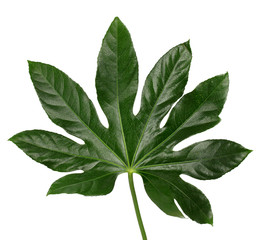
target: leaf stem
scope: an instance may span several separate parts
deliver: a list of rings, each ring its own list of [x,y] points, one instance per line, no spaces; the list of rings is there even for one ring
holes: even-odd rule
[[[146,233],[144,228],[143,223],[140,212],[138,203],[134,186],[133,176],[133,172],[128,172],[128,177],[130,189],[133,201],[136,214],[137,218],[141,233],[143,240],[147,240],[147,238]]]

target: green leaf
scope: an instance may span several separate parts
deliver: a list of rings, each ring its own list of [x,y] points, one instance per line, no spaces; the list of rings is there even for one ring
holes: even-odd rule
[[[171,108],[172,104],[178,100],[182,95],[188,79],[188,75],[192,57],[189,41],[175,47],[170,50],[163,56],[159,60],[149,74],[147,78],[143,89],[141,101],[141,108],[137,116],[137,120],[139,128],[140,138],[133,159],[134,164],[143,154],[145,154],[156,146],[159,141],[161,131],[159,127],[161,121]]]
[[[134,116],[133,113],[133,106],[138,84],[138,64],[135,51],[133,45],[129,32],[122,22],[116,17],[110,26],[103,40],[102,46],[98,58],[98,65],[96,79],[96,84],[98,100],[103,110],[107,117],[109,124],[109,130],[110,140],[114,143],[112,147],[117,154],[123,159],[125,159],[126,164],[129,165],[129,155],[127,147],[133,146],[136,142],[133,141],[133,131],[132,124]]]
[[[118,169],[104,164],[103,166],[98,165],[86,172],[78,174],[71,174],[61,178],[54,182],[51,186],[47,194],[47,195],[52,194],[68,193],[69,194],[78,193],[87,196],[91,196],[106,195],[112,191],[117,177],[120,172]]]
[[[166,123],[161,132],[156,139],[154,144],[150,145],[150,149],[137,163],[137,165],[157,152],[162,151],[167,148],[172,149],[172,147],[184,139],[213,127],[220,122],[220,118],[218,116],[222,109],[225,102],[228,90],[229,79],[228,78],[228,74],[223,74],[207,80],[198,85],[193,91],[183,96],[177,104],[173,108]]]
[[[174,201],[174,195],[170,187],[166,182],[151,174],[151,175],[144,173],[140,173],[143,177],[145,190],[150,198],[162,211],[171,216],[174,216],[182,218],[184,217]]]
[[[228,73],[216,76],[199,84],[192,92],[187,94],[183,97],[181,99],[172,110],[165,126],[163,127],[168,135],[168,137],[163,144],[165,146],[172,147],[182,140],[193,135],[204,131],[208,129],[213,127],[220,122],[220,118],[218,117],[223,108],[227,96],[229,83]]]
[[[88,145],[92,145],[93,148],[97,147],[100,151],[104,151],[110,155],[115,155],[121,165],[121,160],[113,150],[108,146],[107,142],[102,140],[102,138],[106,131],[104,127],[100,122],[93,104],[81,87],[67,76],[67,75],[58,69],[50,65],[37,62],[28,61],[30,75],[36,91],[43,107],[50,119],[56,124],[62,127],[69,133],[84,140]]]
[[[168,172],[144,170],[140,173],[142,174],[146,191],[149,196],[163,211],[169,215],[178,216],[174,214],[180,214],[178,213],[172,214],[173,207],[176,210],[174,199],[178,202],[185,214],[189,216],[193,220],[201,224],[206,223],[213,224],[213,216],[210,204],[208,200],[202,192],[198,189],[190,184],[183,181],[178,175]],[[161,193],[160,195],[155,191],[160,191]],[[165,199],[160,199],[162,195]]]
[[[200,190],[181,179],[180,175],[185,174],[201,180],[216,179],[238,166],[247,156],[251,151],[236,143],[228,140],[208,140],[196,143],[178,151],[173,151],[173,147],[184,139],[213,127],[220,122],[219,115],[225,103],[228,91],[229,79],[228,74],[218,75],[199,84],[193,91],[182,96],[187,82],[192,56],[189,41],[174,47],[160,58],[147,77],[142,93],[140,110],[137,115],[133,115],[133,108],[138,86],[138,63],[131,37],[125,25],[116,17],[110,26],[103,40],[102,45],[98,58],[98,65],[96,77],[96,85],[98,101],[108,120],[109,128],[102,125],[92,102],[80,86],[59,69],[47,64],[29,61],[29,73],[41,103],[49,118],[68,133],[83,140],[84,144],[80,144],[62,135],[42,130],[35,130],[20,132],[9,139],[26,153],[29,157],[53,170],[62,172],[83,171],[64,176],[53,183],[47,194],[76,193],[88,196],[104,195],[110,193],[113,189],[117,176],[122,173],[128,173],[129,184],[137,218],[143,240],[147,239],[136,196],[133,178],[133,172],[142,176],[146,192],[153,202],[166,214],[182,218],[185,214],[191,219],[199,223],[213,224],[213,216],[209,201]],[[170,110],[170,114],[165,125],[160,128],[160,123]]]
[[[238,166],[247,156],[251,151],[234,142],[226,140],[207,140],[193,144],[186,148],[179,151],[174,151],[166,150],[155,155],[148,162],[144,162],[145,165],[141,166],[140,169],[157,170],[165,171],[170,172],[177,174],[186,174],[192,177],[202,180],[216,179]]]
[[[40,130],[34,130],[30,131],[25,131],[17,134],[8,140],[13,142],[21,149],[30,157],[36,161],[56,171],[64,172],[68,172],[78,170],[87,170],[93,167],[100,162],[102,162],[116,166],[119,166],[117,159],[108,159],[109,155],[105,155],[103,151],[99,151],[95,148],[89,147],[87,144],[83,145],[77,143],[61,135],[54,133],[46,131]]]

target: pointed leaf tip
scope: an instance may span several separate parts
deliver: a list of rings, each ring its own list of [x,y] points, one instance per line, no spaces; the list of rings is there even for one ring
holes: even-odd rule
[[[229,85],[229,73],[227,72],[223,75],[227,84],[228,85]],[[228,87],[229,87],[230,86],[228,86]]]
[[[208,218],[207,224],[211,225],[213,227],[214,226],[213,223],[213,214],[212,216],[209,220]]]
[[[35,62],[28,60],[27,60],[29,66]]]
[[[253,150],[247,149],[246,148],[246,153],[247,153],[245,157],[246,158],[252,151],[253,153]]]
[[[29,73],[31,68],[31,70],[36,66],[38,66],[36,64],[38,63],[33,61],[27,60],[29,69]]]
[[[46,197],[52,194],[50,190],[50,187],[47,193],[46,192]]]
[[[14,135],[7,140],[10,141],[14,143],[15,139],[15,137],[19,134],[16,134]]]
[[[113,21],[113,23],[122,23],[123,24],[119,17],[116,16]]]
[[[190,38],[188,41],[184,42],[185,47],[186,47],[191,54],[192,54],[192,51],[190,45]]]

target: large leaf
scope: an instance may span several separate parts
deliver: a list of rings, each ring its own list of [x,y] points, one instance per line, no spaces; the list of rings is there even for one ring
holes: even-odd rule
[[[193,144],[186,148],[179,151],[173,151],[167,150],[160,152],[150,159],[150,161],[144,161],[140,169],[154,170],[158,170],[170,172],[177,174],[183,173],[195,178],[202,180],[216,179],[238,166],[246,157],[251,151],[234,142],[229,141],[225,140],[208,140]]]
[[[220,118],[218,116],[222,110],[227,97],[229,81],[228,74],[226,74],[217,76],[205,81],[201,83],[190,93],[185,95],[177,104],[172,110],[166,124],[164,128],[167,133],[168,137],[164,140],[163,144],[169,147],[173,146],[182,140],[194,134],[199,133],[213,127],[220,122]]]
[[[132,162],[136,162],[143,154],[145,154],[152,149],[158,144],[161,131],[159,127],[160,122],[170,109],[173,103],[177,101],[181,96],[183,94],[186,83],[187,83],[189,70],[192,57],[191,49],[188,41],[173,48],[166,53],[156,64],[149,74],[147,78],[143,89],[141,101],[141,108],[137,116],[137,120],[139,127],[138,131],[140,136]]]
[[[127,146],[131,149],[136,142],[133,139],[133,129],[132,124],[134,116],[133,113],[133,105],[137,90],[138,80],[138,64],[135,52],[129,32],[122,22],[117,17],[110,26],[103,40],[102,46],[98,58],[98,65],[96,79],[96,84],[98,100],[102,108],[106,115],[109,122],[110,140],[115,144],[112,144],[114,149],[125,161],[128,166],[129,164],[129,155]]]
[[[97,147],[100,151],[104,151],[110,155],[113,153],[119,160],[119,164],[121,161],[117,155],[107,144],[107,142],[102,140],[102,138],[105,133],[105,128],[100,122],[93,104],[81,87],[67,76],[67,75],[58,69],[50,65],[37,62],[28,61],[29,65],[29,71],[36,91],[44,109],[51,120],[55,123],[63,128],[69,133],[84,140],[88,145],[92,145],[93,148]]]
[[[109,154],[106,154],[102,151],[97,151],[97,148],[91,147],[87,144],[81,145],[61,135],[54,133],[46,131],[40,130],[34,130],[30,131],[24,131],[16,135],[9,139],[16,144],[20,148],[29,156],[36,161],[45,165],[53,170],[63,172],[68,172],[78,170],[86,170],[96,165],[97,163],[102,162],[116,166],[119,166],[117,159],[113,158],[111,159]]]
[[[138,159],[137,164],[142,162],[146,158],[148,158],[153,155],[157,151],[163,151],[166,147],[171,148],[180,141],[190,136],[203,131],[212,127],[219,123],[220,121],[219,115],[225,102],[228,90],[228,73],[223,75],[220,75],[205,81],[200,84],[191,92],[182,97],[172,110],[166,123],[161,132],[157,137],[157,141],[150,145],[148,152],[139,160]]]
[[[130,188],[143,240],[147,239],[139,209],[133,181],[133,173],[140,174],[143,179],[146,192],[155,204],[164,212],[169,215],[179,217],[187,216],[198,223],[213,223],[213,216],[209,201],[202,192],[195,187],[181,179],[180,175],[185,174],[201,180],[216,179],[235,168],[246,158],[251,151],[236,143],[228,140],[207,140],[193,144],[179,151],[173,151],[173,147],[184,139],[213,127],[220,122],[219,115],[224,105],[227,96],[229,80],[228,74],[218,75],[199,84],[193,91],[182,96],[187,82],[192,55],[189,42],[183,43],[173,48],[160,58],[147,77],[142,93],[141,106],[137,115],[133,115],[133,107],[138,85],[138,65],[136,55],[130,35],[126,27],[119,19],[115,18],[105,35],[99,55],[96,82],[98,101],[108,120],[109,128],[102,125],[92,102],[80,86],[60,70],[47,64],[29,61],[29,72],[36,91],[43,107],[50,119],[70,134],[83,140],[85,144],[79,144],[68,138],[59,134],[41,130],[24,131],[15,135],[10,139],[30,157],[34,160],[56,171],[65,172],[79,170],[83,173],[74,173],[63,177],[54,182],[47,194],[72,193],[78,193],[86,196],[105,195],[112,191],[117,176],[124,172],[128,173]],[[170,114],[164,127],[160,128],[160,123],[170,109]]]

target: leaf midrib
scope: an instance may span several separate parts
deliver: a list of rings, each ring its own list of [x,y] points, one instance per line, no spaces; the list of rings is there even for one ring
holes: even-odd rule
[[[164,85],[164,86],[161,91],[155,102],[153,107],[149,115],[147,120],[140,137],[139,140],[138,144],[136,148],[136,150],[132,159],[132,161],[131,166],[132,166],[134,162],[139,148],[147,128],[148,124],[155,109],[159,100],[159,99],[164,91],[167,85],[167,84],[170,80],[172,74],[177,65],[177,61],[169,75],[167,80]]]
[[[178,187],[171,182],[170,182],[167,180],[163,178],[158,176],[159,175],[155,175],[147,172],[140,171],[140,174],[141,172],[143,176],[146,177],[144,174],[146,174],[151,175],[157,178],[161,179],[169,184],[173,186],[179,191],[186,197],[191,200],[200,211],[202,214],[203,215],[209,219],[209,216],[205,214],[205,213],[197,203],[198,202],[196,202],[192,199]],[[148,177],[147,179],[149,180]]]
[[[142,176],[143,176],[147,179],[150,184],[155,190],[161,194],[166,196],[169,197],[168,195],[163,192],[159,190],[160,189],[156,187],[149,178],[142,174]],[[181,215],[182,218],[184,218],[184,216],[178,208],[176,203],[174,201],[174,204],[178,211]],[[162,208],[161,210],[163,211]]]
[[[126,158],[126,160],[129,168],[130,165],[128,153],[126,142],[125,136],[123,128],[122,119],[120,108],[119,97],[119,74],[118,76],[119,70],[119,64],[118,60],[119,56],[118,49],[119,44],[117,43],[116,53],[116,64],[117,68],[116,75],[116,85],[117,103],[117,110],[120,123],[121,133],[124,146]],[[115,38],[111,32],[111,34],[116,40],[118,42],[118,33],[119,29],[118,26],[118,22],[116,28],[117,28],[116,32],[116,36]]]
[[[83,125],[98,139],[106,148],[110,151],[119,159],[121,163],[125,165],[124,161],[105,143],[89,126],[79,117],[76,113],[68,104],[62,96],[53,86],[43,74],[39,76],[42,76],[51,87],[63,101],[66,105],[72,112]]]
[[[35,144],[25,141],[22,141],[25,143],[30,145],[35,146],[39,148],[47,150],[53,152],[55,152],[70,156],[82,158],[95,160],[109,164],[119,167],[124,168],[124,167],[118,164],[112,162],[112,161],[104,159],[92,157],[82,155],[72,154],[74,153],[65,152],[57,150],[51,149],[47,147],[45,147]]]
[[[167,141],[171,138],[186,124],[192,117],[202,106],[208,99],[216,90],[218,87],[225,79],[222,79],[222,80],[205,99],[196,109],[196,110],[192,112],[188,118],[187,118],[185,122],[184,122],[172,133],[165,139],[154,148],[151,150],[140,159],[135,165],[136,166],[140,164],[145,158],[157,149]]]
[[[247,151],[241,151],[239,152],[231,153],[229,154],[221,155],[217,157],[196,159],[189,160],[181,162],[182,161],[177,162],[167,163],[151,165],[146,165],[138,167],[137,169],[142,169],[161,166],[177,165],[181,165],[191,163],[200,163],[200,164],[204,161],[214,160],[222,158],[229,156],[235,155],[240,153],[244,153]]]

